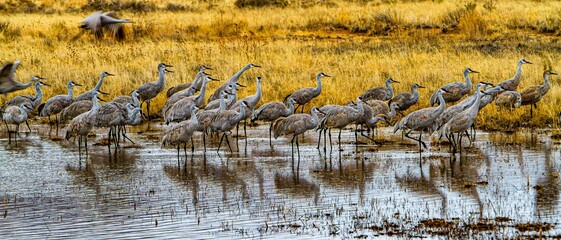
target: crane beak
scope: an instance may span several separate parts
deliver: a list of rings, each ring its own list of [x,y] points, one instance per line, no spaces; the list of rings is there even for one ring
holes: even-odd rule
[[[98,100],[102,102],[107,102],[107,101],[99,97],[97,97]]]
[[[98,90],[97,92],[100,94],[107,95],[109,95],[109,93]]]
[[[392,82],[395,83],[400,83],[400,82],[392,79]]]
[[[166,63],[162,64],[166,67],[173,67],[173,65],[165,64]]]
[[[253,65],[253,67],[257,68],[261,68],[261,66],[257,65]]]
[[[166,72],[174,72],[174,71],[167,69],[166,68]]]
[[[247,86],[237,83],[236,84],[236,85],[241,87],[245,87]]]
[[[202,67],[207,70],[213,70],[213,69],[207,66],[203,65]]]
[[[480,73],[480,72],[473,70],[471,70],[471,73]]]
[[[41,85],[50,86],[52,85],[45,83],[41,81],[39,81]]]
[[[322,76],[327,77],[332,77],[329,75],[325,74]]]
[[[115,76],[115,75],[111,73],[107,73],[107,76]]]
[[[221,81],[219,79],[213,78],[209,76],[208,79],[212,81]]]
[[[557,73],[553,72],[550,71],[550,75],[559,75]]]
[[[418,84],[418,88],[426,88],[426,87],[419,85]]]
[[[75,83],[73,84],[76,86],[83,86],[81,84]]]

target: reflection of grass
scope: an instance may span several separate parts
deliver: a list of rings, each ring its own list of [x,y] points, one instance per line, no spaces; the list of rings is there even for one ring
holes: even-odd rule
[[[429,95],[440,86],[453,81],[464,81],[461,72],[466,66],[482,72],[473,77],[474,81],[488,81],[496,83],[514,75],[517,60],[524,57],[536,63],[523,66],[524,76],[520,89],[542,83],[541,72],[547,65],[560,72],[557,66],[560,57],[556,54],[561,45],[553,36],[559,35],[561,18],[555,11],[561,4],[557,2],[540,3],[529,1],[519,4],[506,1],[487,1],[483,4],[448,1],[399,2],[389,1],[322,1],[321,5],[308,6],[305,1],[295,1],[282,8],[265,7],[240,9],[234,6],[233,1],[204,1],[187,6],[179,1],[105,1],[99,0],[45,1],[25,1],[36,4],[15,4],[11,1],[0,1],[0,12],[31,12],[36,14],[0,15],[0,49],[5,52],[4,61],[21,59],[23,63],[17,74],[23,81],[35,74],[47,77],[53,86],[44,89],[46,97],[65,92],[64,84],[71,79],[85,85],[78,93],[92,87],[103,70],[115,73],[116,77],[109,77],[102,88],[114,96],[128,94],[140,84],[157,79],[156,64],[161,61],[175,65],[175,73],[167,75],[167,86],[192,80],[198,65],[203,64],[214,67],[213,75],[223,81],[249,62],[262,65],[262,69],[251,70],[244,74],[240,82],[250,86],[239,93],[243,96],[254,93],[254,77],[263,75],[263,102],[278,100],[299,87],[315,86],[314,75],[321,70],[335,77],[325,80],[323,93],[311,104],[345,103],[368,88],[380,85],[388,75],[402,83],[394,85],[397,92],[409,91],[411,83],[419,82],[429,88],[421,91],[421,101],[413,109],[427,106]],[[538,126],[557,125],[556,115],[561,109],[561,92],[556,77],[551,80],[553,87],[540,103],[533,119],[529,119],[528,105],[514,111],[489,106],[481,112],[478,126],[490,129],[524,126]],[[113,41],[95,42],[89,34],[71,42],[72,37],[79,33],[78,22],[92,11],[84,7],[87,3],[106,4],[118,4],[119,15],[135,21],[127,27],[128,38],[122,42]],[[153,108],[161,108],[166,98],[162,94],[152,101]],[[209,86],[211,91],[218,85],[213,83]],[[58,11],[62,14],[45,14]]]

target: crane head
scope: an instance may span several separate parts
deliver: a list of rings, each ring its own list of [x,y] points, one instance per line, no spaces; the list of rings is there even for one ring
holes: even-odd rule
[[[105,71],[101,73],[102,78],[103,77],[108,76],[113,76],[115,75]]]
[[[558,75],[558,74],[552,71],[548,70],[547,69],[544,73],[544,77],[546,75]]]
[[[203,65],[201,65],[199,69],[199,71],[209,70],[213,70],[213,69],[207,66]]]
[[[73,86],[82,86],[82,85],[75,82],[71,80],[72,81],[69,81],[68,85],[72,87]]]
[[[261,68],[261,66],[250,63],[248,66],[250,67],[248,68]]]
[[[474,70],[470,68],[467,68],[466,71],[468,73],[479,73],[479,72]]]
[[[317,76],[320,77],[331,77],[331,76],[326,74],[322,72],[319,72]]]
[[[386,81],[390,83],[398,83],[400,82],[393,79],[394,78],[389,77]]]
[[[519,63],[524,64],[533,64],[533,63],[523,58],[519,61]]]
[[[411,86],[414,88],[425,88],[425,87],[416,83]]]

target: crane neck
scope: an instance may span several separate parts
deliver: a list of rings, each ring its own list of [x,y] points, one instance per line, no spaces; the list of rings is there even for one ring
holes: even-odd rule
[[[418,99],[419,97],[419,95],[418,88],[413,86],[412,89],[412,93],[414,97]]]
[[[73,88],[71,84],[69,84],[67,85],[68,97],[72,99],[74,98],[74,93]]]
[[[469,71],[466,69],[465,73],[464,71],[465,83],[466,85],[469,90],[471,90],[472,86],[472,84],[471,79],[469,75]]]
[[[241,75],[247,70],[251,68],[251,64],[249,64],[247,65],[240,70],[228,80],[228,83],[235,83],[233,84],[237,83],[238,80]]]
[[[388,89],[388,93],[386,94],[390,95],[386,97],[388,98],[391,98],[393,96],[394,92],[393,87],[391,85],[390,79],[389,79],[387,80],[386,81],[386,88]]]
[[[294,104],[290,101],[288,101],[287,104],[288,108],[285,111],[285,115],[290,115],[294,113],[295,107],[294,109]]]
[[[516,83],[519,83],[521,80],[522,73],[522,69],[523,61],[519,61],[517,68],[517,70],[513,78]]]
[[[93,96],[91,100],[93,105],[92,104],[91,112],[96,112],[100,107],[101,106],[98,101],[97,96],[96,94],[93,94]]]
[[[195,107],[192,107],[191,110],[191,117],[189,121],[190,121],[190,123],[194,124],[198,124],[198,119],[196,115],[196,111],[197,111]]]
[[[101,75],[100,78],[95,86],[93,90],[99,90],[103,82],[103,80],[105,76],[106,75]]]
[[[441,91],[438,95],[439,103],[438,110],[442,110],[442,111],[446,108],[446,104],[444,99],[443,94]]]
[[[317,125],[319,121],[319,119],[316,111],[317,111],[316,109],[312,109],[311,113],[312,121],[315,125]]]
[[[157,82],[157,83],[161,85],[165,85],[165,67],[163,67],[159,69],[159,78]]]
[[[35,85],[36,95],[35,100],[39,99],[39,104],[42,100],[43,95],[42,92],[40,82],[37,82]]]
[[[200,80],[202,75],[203,75],[203,71],[201,69],[197,74],[194,80],[191,84],[190,87],[191,88],[195,90],[196,90],[196,86],[198,85],[198,81]]]
[[[224,93],[221,93],[219,100],[219,106],[218,111],[221,111],[226,110],[226,102],[225,98],[227,97],[227,94],[223,92]]]
[[[239,121],[243,120],[246,116],[245,115],[246,113],[245,108],[240,102],[239,107],[239,111],[237,112],[239,112],[237,120]]]
[[[140,102],[137,96],[133,94],[132,97],[134,107],[138,107],[140,106]]]
[[[317,86],[315,89],[315,90],[318,94],[321,93],[322,89],[322,84],[321,77],[322,76],[318,75],[316,76]]]
[[[195,98],[195,102],[197,106],[201,106],[203,103],[205,98],[205,94],[207,85],[207,81],[208,82],[206,78],[203,78],[202,87],[200,93]]]
[[[387,117],[391,119],[392,118],[396,115],[397,111],[396,113],[396,108],[398,107],[394,107],[398,105],[391,105],[390,107],[390,111],[387,115]]]
[[[250,99],[251,99],[252,103],[249,103],[253,106],[255,106],[260,99],[261,99],[262,95],[261,81],[257,81],[256,92]]]

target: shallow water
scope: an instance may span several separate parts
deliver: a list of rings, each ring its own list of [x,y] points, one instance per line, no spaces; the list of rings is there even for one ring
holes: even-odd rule
[[[288,238],[348,237],[361,238],[378,236],[421,237],[446,235],[450,236],[505,237],[536,235],[557,236],[561,235],[560,189],[559,174],[561,167],[559,143],[549,137],[549,133],[519,132],[508,134],[479,132],[475,144],[465,148],[462,155],[451,156],[447,145],[429,144],[430,152],[424,152],[420,161],[416,143],[390,133],[390,129],[382,128],[376,137],[382,144],[374,144],[362,137],[358,146],[354,145],[354,136],[348,129],[342,133],[343,151],[316,150],[317,134],[309,132],[300,143],[301,165],[292,164],[290,142],[286,139],[273,139],[274,151],[268,145],[268,125],[248,128],[248,149],[244,151],[244,140],[240,139],[241,152],[231,154],[227,147],[216,152],[217,140],[208,146],[205,154],[198,136],[195,142],[195,153],[185,160],[182,149],[179,168],[176,149],[161,149],[159,143],[161,125],[153,123],[129,129],[130,136],[137,144],[126,143],[123,148],[109,152],[107,146],[97,145],[104,136],[100,130],[95,140],[90,136],[89,156],[80,160],[77,145],[69,141],[53,141],[43,134],[47,129],[42,125],[31,126],[35,132],[19,137],[18,146],[8,145],[7,132],[0,136],[0,238],[72,238],[146,238],[150,237],[195,239],[226,238]],[[542,231],[530,231],[517,227],[529,223],[540,223]],[[450,225],[433,227],[427,221],[441,220]]]

